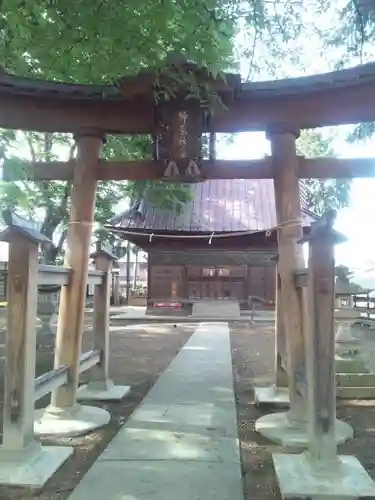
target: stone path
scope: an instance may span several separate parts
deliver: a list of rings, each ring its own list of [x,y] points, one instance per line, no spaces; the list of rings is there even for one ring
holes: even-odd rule
[[[179,323],[204,321],[205,322],[242,321],[249,322],[252,318],[252,312],[248,310],[239,311],[238,304],[233,305],[233,302],[227,305],[226,300],[212,306],[212,300],[210,307],[208,300],[202,308],[198,302],[192,315],[174,315],[170,313],[172,312],[161,314],[160,310],[157,314],[146,314],[146,307],[138,306],[111,307],[111,324],[114,325],[118,321],[122,321],[126,320],[133,321],[142,321],[154,323],[157,322],[175,322]],[[256,323],[261,322],[271,322],[275,320],[275,313],[271,311],[256,310],[254,319]]]
[[[223,300],[214,300],[206,301],[202,300],[193,304],[192,313],[192,317],[209,318],[221,317],[222,318],[241,319],[239,303],[237,301]]]
[[[237,430],[237,418],[234,393],[229,329],[227,323],[201,323],[193,335],[154,386],[136,410],[86,475],[68,500],[243,500],[241,469]]]

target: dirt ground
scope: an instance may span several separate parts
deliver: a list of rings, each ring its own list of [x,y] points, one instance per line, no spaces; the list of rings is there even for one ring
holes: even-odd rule
[[[127,384],[132,386],[131,396],[119,403],[100,405],[110,411],[113,418],[108,426],[86,437],[53,441],[55,443],[75,446],[75,454],[46,485],[42,491],[30,491],[25,489],[0,487],[0,500],[66,500],[79,481],[136,407],[196,328],[194,324],[180,325],[176,328],[162,324],[120,326],[112,329],[111,362],[112,379],[119,384]],[[257,409],[253,403],[253,384],[265,385],[272,380],[273,358],[274,350],[272,325],[253,326],[234,323],[231,327],[231,336],[236,397],[237,403],[244,486],[245,500],[274,500],[280,498],[272,463],[271,452],[282,451],[281,447],[271,443],[254,432],[254,421],[268,411]],[[370,475],[375,478],[374,450],[375,446],[375,402],[360,403],[354,401],[338,407],[338,416],[351,424],[357,433],[354,440],[341,448],[342,453],[356,455]],[[84,350],[90,349],[90,331],[85,334]],[[42,361],[48,365],[50,360]]]
[[[273,326],[238,326],[232,327],[231,335],[233,363],[235,382],[243,473],[245,500],[281,500],[273,468],[271,453],[276,452],[290,451],[278,446],[254,432],[254,422],[261,416],[271,411],[256,408],[253,403],[253,384],[265,385],[272,380],[274,353]],[[355,455],[373,479],[375,479],[375,462],[374,458],[375,440],[375,401],[364,401],[356,400],[338,404],[337,413],[338,418],[347,421],[355,429],[355,439],[340,447],[339,453]]]

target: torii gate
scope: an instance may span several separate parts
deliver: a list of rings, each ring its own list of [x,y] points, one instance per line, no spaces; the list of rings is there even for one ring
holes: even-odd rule
[[[291,443],[298,436],[308,443],[306,399],[298,387],[300,374],[305,372],[304,321],[302,309],[303,289],[295,286],[295,275],[305,267],[302,249],[298,242],[302,237],[299,178],[339,178],[375,176],[375,159],[302,158],[296,155],[296,142],[301,128],[375,121],[375,108],[370,105],[375,99],[375,63],[348,70],[310,77],[258,83],[241,83],[239,75],[228,75],[215,79],[209,76],[207,71],[187,62],[167,65],[164,72],[145,71],[134,77],[121,78],[116,85],[99,86],[79,85],[40,81],[4,74],[0,75],[0,127],[47,132],[68,132],[76,134],[77,158],[69,162],[50,162],[24,165],[32,180],[72,180],[71,208],[67,236],[66,266],[72,268],[72,282],[62,290],[56,343],[55,366],[78,364],[81,345],[89,249],[91,241],[96,186],[97,180],[122,180],[161,179],[173,182],[197,182],[205,179],[274,178],[278,231],[278,279],[276,346],[286,346],[278,349],[276,374],[279,379],[283,371],[281,363],[286,358],[290,401],[289,413],[263,417],[257,424],[257,431],[267,434],[272,427],[273,437],[284,442],[286,431],[291,437]],[[201,160],[201,139],[204,132],[238,132],[264,129],[271,143],[272,156],[259,160]],[[100,154],[105,135],[110,133],[134,135],[149,134],[155,139],[154,159],[149,161],[102,161]],[[175,97],[155,99],[155,95],[163,85],[171,82],[171,75],[176,71],[195,80],[197,87],[212,91],[225,106],[214,113],[197,97],[186,99],[187,88],[180,87]],[[52,406],[46,410],[44,418],[71,419],[75,406],[78,380],[73,379],[52,393]],[[4,177],[10,179],[15,175],[5,169]]]

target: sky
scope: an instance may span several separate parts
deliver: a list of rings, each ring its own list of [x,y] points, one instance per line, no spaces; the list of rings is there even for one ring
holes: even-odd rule
[[[353,269],[358,277],[362,276],[363,271],[374,268],[374,288],[375,286],[375,232],[372,228],[372,218],[375,213],[375,179],[354,179],[352,185],[349,207],[339,211],[336,223],[336,229],[346,235],[349,241],[340,245],[336,249],[336,263],[345,265]],[[233,144],[227,145],[219,151],[219,156],[228,159],[243,159],[260,158],[270,153],[270,145],[263,132],[239,133]],[[344,139],[352,127],[348,126],[336,127],[338,136],[334,143],[335,154],[339,157],[375,157],[375,138],[359,144],[350,144]],[[320,129],[324,133],[329,133],[329,129]]]
[[[325,46],[324,41],[314,27],[319,27],[320,32],[332,34],[332,28],[340,21],[338,11],[346,5],[347,0],[336,0],[326,12],[316,11],[313,7],[314,2],[309,2],[309,7],[302,11],[303,33],[285,45],[289,52],[289,57],[284,58],[273,76],[269,75],[266,64],[264,70],[256,74],[249,69],[249,59],[241,57],[240,62],[241,75],[247,75],[254,80],[271,80],[275,78],[298,77],[328,72],[336,69],[335,65],[347,54],[344,46]],[[339,211],[335,228],[348,237],[348,241],[336,247],[336,263],[346,265],[354,271],[354,280],[365,287],[375,288],[375,233],[372,229],[372,219],[375,212],[375,179],[354,179],[352,184],[349,207]],[[249,133],[240,135],[232,145],[226,147],[221,153],[224,158],[233,159],[259,158],[270,153],[269,144],[263,133]],[[334,129],[338,136],[334,143],[335,155],[339,157],[375,157],[375,136],[372,140],[350,145],[346,140],[348,133],[352,130],[353,126],[342,126]],[[375,60],[375,52],[373,44],[365,47],[362,60],[352,55],[351,60],[346,62],[346,66],[354,66],[358,64]],[[240,50],[252,45],[254,34],[252,30],[240,29],[236,43]],[[266,47],[260,47],[258,59],[270,57]],[[320,129],[328,133],[330,129]]]

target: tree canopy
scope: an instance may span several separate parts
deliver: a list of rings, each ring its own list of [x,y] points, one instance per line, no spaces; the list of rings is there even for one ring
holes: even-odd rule
[[[6,70],[19,74],[82,83],[99,83],[111,81],[126,74],[138,72],[142,67],[155,66],[163,61],[169,51],[181,52],[196,62],[205,65],[214,71],[226,69],[230,65],[232,52],[233,21],[236,14],[236,3],[219,0],[129,0],[122,2],[114,2],[110,0],[44,0],[37,2],[30,0],[3,0],[2,5],[1,27],[3,42],[0,47],[0,62]]]
[[[133,74],[147,66],[158,67],[170,51],[180,52],[196,62],[205,65],[213,72],[227,69],[233,65],[233,43],[235,7],[228,2],[217,0],[160,0],[113,2],[106,0],[79,0],[75,2],[59,0],[35,2],[28,0],[6,0],[1,4],[0,29],[2,42],[0,46],[0,64],[7,72],[38,78],[80,83],[109,83],[126,74]],[[64,243],[71,183],[61,182],[14,182],[2,185],[2,203],[25,210],[33,217],[43,216],[43,232],[50,238],[57,235],[57,250],[46,257],[53,261]],[[126,197],[140,198],[146,189],[150,203],[179,211],[190,196],[189,186],[156,182],[103,182],[98,185],[95,221],[104,223],[113,216],[116,204]],[[21,158],[33,161],[50,161],[64,154],[67,160],[74,156],[74,142],[68,134],[45,134],[2,130],[0,136],[0,146],[6,161],[15,164]],[[134,159],[151,157],[151,137],[108,136],[102,157]]]
[[[348,206],[349,201],[351,180],[347,179],[330,179],[326,180],[312,179],[307,179],[304,181],[307,189],[307,200],[310,207],[317,215],[322,215],[326,209],[340,209]],[[331,134],[324,138],[322,133],[316,130],[303,130],[300,137],[297,141],[297,153],[307,157],[315,157],[334,156],[334,149],[333,144],[335,136]]]
[[[353,273],[348,267],[343,265],[340,265],[335,267],[335,275],[340,282],[344,284],[349,284],[353,275]]]
[[[241,69],[245,79],[277,78],[304,74],[312,59],[305,49],[306,37],[317,42],[320,58],[318,71],[366,59],[375,35],[375,16],[369,0],[343,0],[339,2],[306,0],[272,2],[267,0],[128,0],[124,3],[105,0],[2,0],[0,7],[0,69],[19,75],[78,83],[109,83],[126,74],[134,74],[144,67],[159,67],[169,52],[180,52],[189,59],[206,66],[213,72]],[[70,183],[17,182],[2,186],[2,202],[22,208],[35,217],[42,211],[44,234],[58,236],[59,249],[64,240],[70,189]],[[140,198],[147,188],[148,199],[156,205],[180,210],[190,197],[189,186],[152,182],[99,183],[95,219],[102,223],[110,218],[117,203],[126,197]],[[6,160],[16,164],[18,159],[52,160],[64,154],[66,159],[74,155],[72,137],[64,134],[43,134],[0,131],[0,149],[4,152]],[[328,206],[338,208],[348,203],[350,182],[307,180],[310,207],[319,213]],[[103,152],[103,158],[145,159],[151,154],[150,137],[135,137],[129,138],[110,136]],[[332,141],[315,132],[305,132],[298,143],[300,153],[312,156],[332,154]],[[369,136],[375,129],[374,124],[358,126],[351,140]],[[329,46],[337,50],[332,57],[327,56]]]
[[[336,6],[335,11],[335,18],[332,24],[333,29],[321,33],[327,51],[335,50],[335,69],[340,69],[358,64],[362,64],[374,60],[375,24],[375,3],[371,0],[340,0]],[[348,140],[351,142],[361,141],[372,137],[375,131],[375,123],[362,123],[356,125],[354,129],[348,136]],[[333,1],[330,5],[334,5]]]

